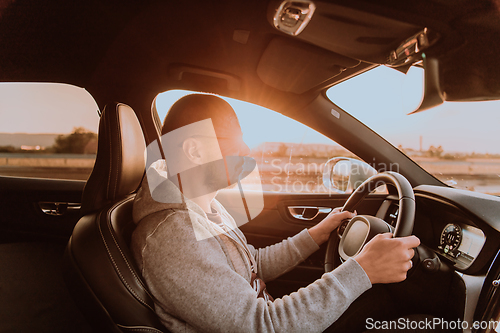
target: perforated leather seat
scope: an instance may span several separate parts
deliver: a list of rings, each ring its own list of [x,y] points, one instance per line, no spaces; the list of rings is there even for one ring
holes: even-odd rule
[[[65,256],[66,268],[66,282],[78,305],[96,331],[101,332],[168,332],[160,322],[154,311],[153,300],[136,269],[129,248],[131,234],[135,226],[132,220],[132,206],[135,193],[141,182],[145,171],[144,152],[146,148],[142,130],[133,110],[127,105],[116,103],[106,107],[102,114],[99,126],[98,149],[95,165],[84,190],[82,201],[82,216],[75,227],[67,247]]]

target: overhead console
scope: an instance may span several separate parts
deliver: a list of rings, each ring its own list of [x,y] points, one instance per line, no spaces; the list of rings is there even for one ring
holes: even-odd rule
[[[459,101],[500,99],[500,67],[496,65],[500,47],[498,40],[498,24],[500,13],[495,2],[486,0],[470,2],[463,6],[450,6],[442,2],[430,0],[422,0],[418,2],[352,0],[333,3],[322,0],[271,0],[268,9],[268,21],[277,29],[300,40],[336,53],[371,64],[384,64],[405,71],[409,65],[422,58],[423,49],[427,57],[436,60],[436,76],[441,84],[439,88],[445,101]]]
[[[421,111],[439,104],[443,102],[438,82],[439,78],[437,62],[423,54],[440,39],[440,35],[432,29],[427,28],[422,21],[417,24],[373,12],[366,6],[350,7],[351,3],[343,5],[310,0],[293,1],[289,0],[280,0],[269,3],[268,20],[275,28],[285,34],[293,37],[276,37],[271,40],[258,63],[257,73],[261,80],[268,85],[283,91],[300,94],[322,84],[333,84],[379,64],[407,72],[410,66],[423,60],[423,64],[431,75],[426,75],[425,94],[422,104],[416,111]],[[303,41],[303,44],[297,43],[297,39]]]
[[[354,8],[347,7],[337,4],[318,1],[277,1],[271,3],[268,17],[275,27],[285,33],[293,35],[297,38],[330,51],[352,58],[372,63],[383,64],[387,63],[391,57],[400,50],[404,49],[403,45],[416,36],[423,33],[425,26],[408,23]],[[296,33],[290,33],[288,26],[293,25],[293,17],[297,20],[295,24],[300,30]],[[436,41],[436,35],[432,35],[431,42]],[[280,21],[288,24],[277,25]]]

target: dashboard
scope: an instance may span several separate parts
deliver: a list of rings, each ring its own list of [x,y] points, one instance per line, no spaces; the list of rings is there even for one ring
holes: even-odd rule
[[[459,190],[451,188],[424,185],[415,188],[416,213],[413,233],[419,237],[422,243],[436,253],[442,262],[454,267],[455,270],[471,274],[486,270],[497,252],[500,242],[500,198],[463,190]],[[389,195],[379,208],[376,215],[395,227],[399,209],[397,196]]]
[[[411,284],[411,288],[400,288],[395,294],[405,295],[401,299],[412,299],[417,304],[425,304],[425,313],[462,318],[469,323],[476,322],[500,321],[500,197],[442,186],[422,185],[414,188],[416,207],[413,232],[420,239],[421,243],[416,252],[416,261],[420,268],[410,273],[407,286]],[[395,228],[399,212],[399,197],[390,193],[375,208],[376,216]],[[347,222],[343,222],[337,231],[340,240],[345,230]],[[420,313],[416,305],[415,312]]]

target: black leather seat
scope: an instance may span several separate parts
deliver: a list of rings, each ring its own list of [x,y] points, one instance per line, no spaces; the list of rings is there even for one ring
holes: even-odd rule
[[[144,153],[146,148],[142,130],[133,110],[127,105],[116,103],[106,107],[102,114],[99,126],[98,149],[95,165],[84,190],[82,201],[82,216],[74,229],[65,253],[66,273],[65,279],[76,302],[90,323],[97,332],[168,332],[160,322],[154,311],[154,303],[133,262],[129,247],[131,234],[135,226],[132,220],[132,206],[135,193],[141,182],[145,171]]]

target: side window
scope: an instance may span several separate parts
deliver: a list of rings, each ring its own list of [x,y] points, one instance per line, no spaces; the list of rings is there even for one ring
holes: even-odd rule
[[[92,96],[85,90],[71,85],[51,83],[0,83],[0,175],[9,176],[64,179],[86,180],[93,168],[97,147],[98,108]]]
[[[257,161],[263,191],[298,193],[332,193],[323,184],[323,168],[329,159],[335,157],[357,157],[330,139],[310,128],[292,119],[263,107],[229,98],[223,97],[234,109],[238,117],[243,133],[244,140],[251,150],[250,155]],[[156,99],[156,107],[159,119],[163,121],[171,105],[180,98],[193,92],[174,90],[159,94]]]

